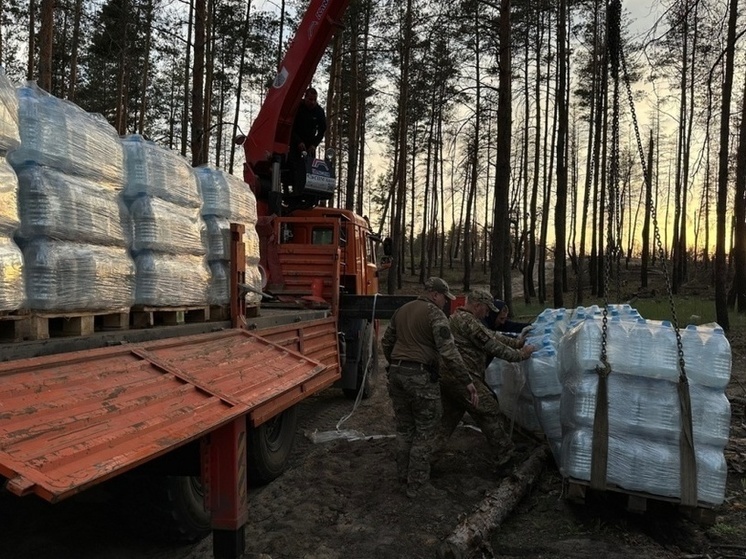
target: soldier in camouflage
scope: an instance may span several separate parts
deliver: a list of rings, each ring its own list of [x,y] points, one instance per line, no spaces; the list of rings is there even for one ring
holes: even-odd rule
[[[468,297],[466,306],[458,309],[451,315],[450,324],[456,345],[471,376],[475,381],[479,397],[479,405],[473,405],[459,396],[461,374],[451,368],[442,368],[441,383],[443,413],[437,441],[438,448],[442,447],[455,429],[466,411],[470,414],[497,453],[500,463],[506,462],[513,452],[514,446],[503,425],[504,419],[500,412],[498,403],[484,379],[486,357],[496,357],[512,362],[528,359],[535,350],[534,346],[524,345],[523,341],[491,331],[485,326],[482,320],[491,310],[496,311],[491,294],[483,290],[474,290]]]
[[[442,408],[438,370],[439,357],[452,373],[450,389],[471,406],[478,407],[479,401],[475,384],[466,372],[468,369],[455,346],[447,318],[442,310],[447,299],[455,299],[444,280],[430,277],[425,284],[425,294],[396,310],[382,339],[382,348],[388,363],[388,389],[393,402],[397,431],[397,471],[399,480],[407,483],[407,496],[412,497],[423,495],[437,497],[437,491],[429,484],[431,455],[440,423]]]

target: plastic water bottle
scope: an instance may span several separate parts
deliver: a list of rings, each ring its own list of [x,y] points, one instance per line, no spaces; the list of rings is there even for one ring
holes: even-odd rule
[[[710,335],[705,337],[701,354],[702,367],[693,368],[693,370],[688,372],[689,376],[693,381],[706,386],[721,389],[725,389],[730,381],[731,371],[731,364],[732,358],[730,345],[726,337],[722,328],[717,327],[712,330]]]
[[[18,200],[18,182],[17,177],[12,167],[7,161],[5,157],[0,156],[0,236],[6,236],[10,237],[20,224],[18,212],[19,207]]]
[[[580,370],[589,371],[593,371],[600,362],[602,338],[602,326],[601,321],[590,318],[585,320],[580,326],[580,332],[576,341],[576,353],[577,365]]]
[[[695,382],[690,382],[690,397],[695,446],[709,445],[722,451],[728,442],[730,433],[731,413],[730,402],[722,390],[701,385]]]
[[[229,301],[229,281],[228,283],[229,273],[228,266],[226,261],[216,261],[209,264],[211,275],[208,291],[207,302],[212,305],[226,305]]]
[[[21,251],[10,238],[0,237],[0,310],[5,311],[17,310],[23,305],[25,298],[24,271],[23,255]]]
[[[529,387],[534,397],[539,398],[549,396],[560,395],[562,391],[562,386],[559,381],[558,374],[558,369],[557,352],[550,344],[535,352],[527,362],[528,380]]]
[[[485,382],[496,395],[499,395],[502,388],[504,370],[507,365],[507,362],[498,358],[493,358],[493,359],[488,366],[485,372]]]

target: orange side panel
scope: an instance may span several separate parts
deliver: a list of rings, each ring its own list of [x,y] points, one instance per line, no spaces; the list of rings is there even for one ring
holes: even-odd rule
[[[285,347],[243,330],[234,329],[207,334],[0,363],[0,474],[9,480],[6,488],[17,495],[34,493],[52,503],[139,465],[202,436],[244,414],[256,425],[310,394],[332,384],[339,376],[339,370],[292,350],[294,344]],[[291,327],[291,336],[304,338],[303,326]]]

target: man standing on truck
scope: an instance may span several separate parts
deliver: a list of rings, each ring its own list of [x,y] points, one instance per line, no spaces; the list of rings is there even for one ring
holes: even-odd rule
[[[437,440],[437,448],[441,449],[455,429],[465,412],[469,413],[498,455],[498,462],[502,465],[510,459],[514,450],[514,445],[504,427],[498,403],[484,379],[486,361],[488,357],[496,357],[512,362],[518,362],[529,358],[536,349],[533,345],[527,345],[521,340],[490,331],[482,321],[490,311],[497,312],[492,295],[485,290],[474,290],[468,297],[465,306],[457,309],[450,317],[450,327],[457,347],[468,372],[474,380],[479,397],[479,405],[474,405],[460,397],[463,374],[448,367],[443,368],[441,378],[443,413]]]
[[[324,137],[327,125],[324,109],[317,103],[318,95],[316,89],[310,87],[305,93],[295,117],[291,133],[291,139],[289,148],[288,161],[292,173],[293,187],[294,193],[299,193],[304,189],[306,176],[310,162],[315,156],[315,150]]]
[[[383,352],[389,363],[388,374],[388,388],[393,404],[397,429],[397,469],[398,479],[407,484],[406,496],[413,498],[422,495],[434,498],[443,497],[442,493],[429,483],[430,471],[430,458],[442,412],[438,367],[439,356],[461,381],[460,396],[473,407],[479,406],[479,399],[477,390],[454,343],[447,318],[442,310],[447,300],[454,300],[447,283],[440,278],[434,277],[427,280],[424,294],[396,310],[382,339]]]

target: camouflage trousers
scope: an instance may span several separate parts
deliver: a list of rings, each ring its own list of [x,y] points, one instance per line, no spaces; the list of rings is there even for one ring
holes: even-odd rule
[[[431,382],[429,374],[425,372],[391,365],[388,377],[388,389],[392,400],[397,430],[397,452],[396,457],[398,477],[400,481],[406,480],[408,486],[416,488],[429,480],[430,474],[430,460],[442,414],[442,406],[439,382]]]
[[[436,450],[441,450],[450,436],[454,431],[465,412],[469,413],[499,457],[512,453],[514,445],[509,436],[505,417],[500,412],[499,404],[493,393],[485,383],[478,379],[473,381],[479,395],[479,403],[477,407],[473,406],[468,399],[468,394],[464,387],[446,378],[441,380],[441,388],[443,411],[442,418],[438,432],[436,446]]]

